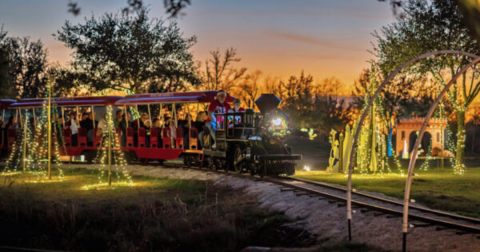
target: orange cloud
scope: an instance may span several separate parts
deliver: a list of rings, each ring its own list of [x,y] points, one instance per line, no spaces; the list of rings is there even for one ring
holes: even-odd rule
[[[313,36],[304,35],[292,33],[279,31],[265,31],[261,33],[265,36],[282,39],[292,40],[291,41],[304,43],[322,47],[338,49],[359,50],[365,51],[365,48],[358,47],[341,43],[341,41],[347,40],[349,39],[338,39],[324,38],[320,39]]]

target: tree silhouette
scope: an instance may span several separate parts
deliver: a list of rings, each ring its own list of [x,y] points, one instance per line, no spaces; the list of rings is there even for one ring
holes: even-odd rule
[[[243,78],[247,70],[246,68],[242,68],[238,69],[233,67],[232,64],[236,62],[240,62],[242,59],[237,57],[237,53],[235,48],[227,48],[223,56],[218,49],[210,52],[212,58],[205,61],[205,70],[203,78],[203,88],[207,90],[222,90],[229,91],[234,89],[237,85]]]
[[[192,55],[189,50],[196,42],[196,37],[183,38],[176,22],[172,21],[167,25],[164,20],[148,17],[148,9],[142,8],[136,12],[136,15],[126,15],[125,13],[105,14],[99,19],[92,17],[83,24],[73,25],[67,20],[61,30],[54,36],[60,41],[73,50],[72,74],[68,75],[74,80],[89,86],[96,90],[112,89],[117,90],[122,90],[126,89],[134,93],[150,90],[175,90],[183,88],[187,83],[195,85],[199,83]]]

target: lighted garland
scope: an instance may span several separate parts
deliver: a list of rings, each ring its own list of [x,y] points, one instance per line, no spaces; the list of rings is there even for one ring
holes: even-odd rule
[[[392,171],[386,154],[387,150],[387,146],[385,134],[380,131],[376,125],[371,125],[374,117],[379,113],[381,121],[386,122],[383,112],[385,111],[383,105],[381,97],[377,96],[371,107],[370,118],[369,122],[365,126],[360,133],[360,137],[358,146],[356,150],[357,153],[356,158],[358,169],[362,176],[365,175],[370,174],[372,153],[372,147],[376,149],[375,157],[377,162],[375,174],[382,176],[386,173],[392,173]],[[364,107],[361,113],[365,112],[365,110],[371,97],[370,96],[377,87],[377,82],[375,74],[375,68],[373,63],[369,83],[365,86],[366,90],[364,100]],[[404,172],[400,163],[394,154],[394,162],[397,167],[398,173],[403,176]],[[376,138],[376,145],[372,146],[371,139]],[[389,148],[393,151],[393,146]]]
[[[112,135],[113,147],[112,151],[113,163],[112,163],[115,167],[114,171],[112,171],[112,175],[116,175],[116,181],[115,186],[133,186],[133,181],[131,176],[126,169],[126,161],[123,152],[120,147],[119,137],[116,132],[112,118],[112,106],[108,105],[105,117],[105,121],[107,125],[106,129],[102,133],[102,137],[101,144],[97,152],[97,156],[94,160],[94,163],[98,164],[100,167],[97,171],[99,172],[98,177],[98,183],[86,185],[82,188],[87,189],[97,189],[105,187],[108,187],[108,176],[106,179],[105,176],[109,174],[107,169],[108,162],[108,146],[111,146],[109,140],[109,129],[111,130],[110,134]],[[123,176],[123,181],[121,180]]]
[[[38,182],[44,179],[48,179],[46,160],[48,160],[48,141],[51,141],[54,137],[53,150],[55,157],[52,161],[55,162],[58,172],[58,179],[63,181],[64,175],[63,171],[61,168],[62,164],[60,158],[60,152],[58,135],[60,135],[63,146],[64,145],[62,133],[58,122],[56,119],[53,123],[51,139],[48,139],[48,109],[47,98],[42,106],[41,116],[37,122],[35,135],[30,150],[28,157],[28,167],[37,178],[34,182]],[[56,107],[53,107],[51,115],[57,115],[58,113]],[[33,113],[35,113],[34,109]]]
[[[21,162],[23,158],[24,147],[23,140],[26,136],[24,131],[21,131],[21,134],[18,133],[20,132],[17,127],[16,130],[16,134],[14,143],[12,145],[12,149],[8,159],[7,159],[5,168],[3,172],[2,171],[2,175],[10,175],[18,173],[17,169]]]

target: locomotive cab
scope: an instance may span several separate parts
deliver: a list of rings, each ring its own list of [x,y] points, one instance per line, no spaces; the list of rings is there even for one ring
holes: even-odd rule
[[[290,149],[285,145],[284,140],[286,136],[285,126],[285,119],[278,115],[274,112],[280,103],[280,99],[272,94],[264,94],[255,102],[260,110],[260,114],[251,109],[249,109],[244,112],[236,112],[215,114],[217,119],[216,132],[216,149],[204,148],[204,154],[207,161],[207,165],[214,169],[221,168],[227,171],[234,170],[238,173],[249,172],[252,174],[267,175],[293,175],[295,170],[295,162],[302,159],[301,155],[292,154]]]

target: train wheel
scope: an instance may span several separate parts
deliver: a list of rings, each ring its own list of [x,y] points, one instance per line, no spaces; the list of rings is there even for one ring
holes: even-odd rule
[[[143,158],[141,159],[140,160],[141,165],[148,165],[149,161],[148,159]]]
[[[234,166],[236,173],[241,174],[243,171],[243,165],[241,161],[243,157],[242,154],[241,148],[237,146],[235,149],[234,154]]]
[[[214,159],[212,157],[208,157],[207,160],[207,164],[208,168],[215,171],[216,169]]]

